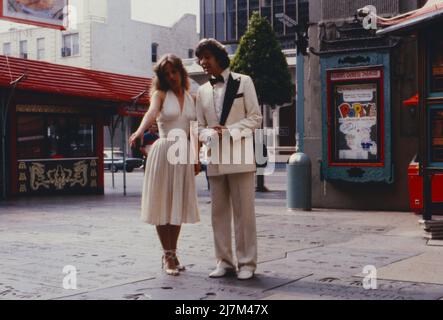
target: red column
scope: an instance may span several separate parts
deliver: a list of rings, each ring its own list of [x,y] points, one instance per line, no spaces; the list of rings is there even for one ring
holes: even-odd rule
[[[10,162],[9,166],[10,178],[9,180],[10,184],[10,195],[14,196],[18,194],[18,179],[17,146],[17,114],[15,104],[9,107],[9,115],[8,119],[9,127],[9,148],[10,152],[9,157]]]

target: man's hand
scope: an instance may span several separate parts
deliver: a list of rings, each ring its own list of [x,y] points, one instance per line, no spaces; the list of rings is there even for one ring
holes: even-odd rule
[[[224,126],[220,125],[216,125],[216,126],[211,127],[211,129],[215,130],[220,138],[221,138],[223,134],[223,130],[227,130],[228,129]]]

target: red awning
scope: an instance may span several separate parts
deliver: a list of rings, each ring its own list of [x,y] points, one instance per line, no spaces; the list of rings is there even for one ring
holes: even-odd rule
[[[418,93],[412,97],[408,99],[403,101],[403,105],[406,106],[418,106],[419,101],[419,97]]]
[[[60,94],[68,96],[88,98],[96,100],[100,100],[132,104],[136,96],[143,92],[145,93],[138,99],[137,103],[147,105],[149,102],[148,94],[151,83],[151,79],[79,68],[38,61],[7,57],[0,55],[0,87],[12,87],[12,82],[24,74],[26,76],[17,85],[17,89],[26,90],[37,92]]]

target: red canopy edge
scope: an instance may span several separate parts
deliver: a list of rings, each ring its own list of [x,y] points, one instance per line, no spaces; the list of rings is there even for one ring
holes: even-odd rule
[[[148,78],[139,77],[80,68],[62,65],[39,61],[8,57],[0,55],[0,87],[12,87],[13,81],[17,80],[20,76],[25,75],[25,77],[17,83],[17,89],[79,97],[131,104],[140,93],[145,92],[136,102],[140,105],[149,105],[149,91],[152,81]]]

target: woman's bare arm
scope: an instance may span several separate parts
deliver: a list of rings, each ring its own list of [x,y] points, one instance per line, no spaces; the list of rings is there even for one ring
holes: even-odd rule
[[[162,108],[163,102],[165,97],[165,93],[161,91],[156,91],[153,95],[151,99],[151,104],[148,111],[145,114],[138,129],[130,136],[129,141],[130,146],[133,147],[135,146],[137,139],[143,141],[144,132],[154,124]]]

